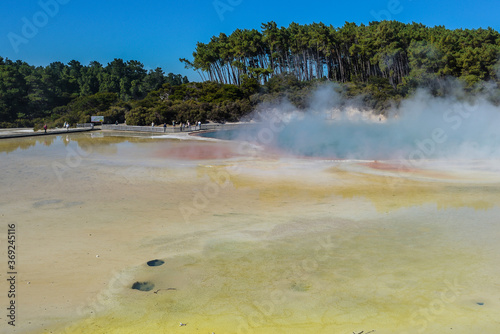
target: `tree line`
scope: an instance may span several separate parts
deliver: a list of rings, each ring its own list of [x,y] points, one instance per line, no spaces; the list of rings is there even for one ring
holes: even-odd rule
[[[0,57],[0,126],[33,126],[36,121],[41,119],[54,118],[61,108],[76,100],[98,94],[104,95],[109,94],[124,102],[143,99],[149,92],[160,89],[164,84],[179,85],[189,82],[187,77],[171,73],[165,74],[161,68],[147,71],[141,62],[133,60],[127,61],[116,59],[104,66],[96,61],[92,61],[88,66],[84,66],[79,61],[73,60],[66,64],[59,62],[54,62],[47,66],[33,66],[19,60],[14,61]]]
[[[349,82],[368,82],[372,78],[382,78],[395,88],[399,86],[411,86],[418,82],[425,82],[437,77],[451,76],[459,78],[470,86],[482,81],[497,79],[497,64],[500,53],[500,34],[491,28],[483,29],[447,29],[443,26],[429,27],[419,23],[407,24],[395,21],[382,21],[359,25],[347,22],[341,27],[317,23],[301,25],[293,22],[287,27],[278,27],[275,22],[262,23],[261,30],[237,29],[228,36],[223,33],[212,37],[208,43],[198,42],[195,49],[192,60],[181,58],[186,67],[198,71],[202,79],[228,84],[240,85],[245,78],[252,77],[263,83],[276,75],[292,75],[301,81],[320,79],[344,83]]]
[[[488,88],[486,81],[499,81],[500,34],[492,29],[462,29],[450,30],[440,26],[430,28],[418,23],[407,24],[394,21],[383,21],[362,25],[347,22],[338,28],[320,23],[301,25],[293,23],[286,27],[278,27],[275,22],[263,23],[260,30],[237,29],[228,36],[222,33],[212,37],[208,43],[198,42],[192,60],[180,59],[186,66],[199,72],[203,82],[192,82],[178,74],[165,74],[161,68],[147,71],[139,61],[116,59],[104,66],[95,61],[85,66],[74,60],[66,64],[55,62],[45,67],[35,67],[24,62],[0,58],[0,127],[27,126],[39,126],[46,122],[51,126],[89,122],[91,115],[103,115],[106,122],[126,122],[131,125],[141,125],[192,121],[236,121],[252,111],[260,103],[286,98],[298,108],[306,108],[311,91],[324,82],[337,82],[336,89],[347,98],[355,97],[368,109],[383,113],[389,106],[400,101],[419,87],[428,87],[434,95],[446,95],[447,86],[443,84],[450,77],[456,78],[472,93]],[[490,95],[493,103],[500,104],[500,91]]]

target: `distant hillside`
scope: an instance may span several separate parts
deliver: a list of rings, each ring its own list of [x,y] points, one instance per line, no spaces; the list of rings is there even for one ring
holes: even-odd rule
[[[160,67],[148,72],[140,62],[133,60],[125,62],[121,59],[116,59],[104,66],[94,60],[89,66],[84,66],[77,61],[73,60],[66,65],[60,62],[55,62],[45,67],[35,67],[19,60],[14,61],[0,57],[0,127],[19,126],[33,126],[35,123],[59,118],[64,111],[58,108],[65,106],[79,98],[83,98],[97,94],[112,94],[114,98],[124,102],[142,99],[151,91],[159,89],[163,84],[178,85],[189,82],[187,78],[170,73],[166,76]]]
[[[261,31],[236,29],[231,35],[213,36],[208,43],[198,42],[192,60],[180,59],[188,67],[199,72],[203,82],[189,83],[186,77],[170,73],[166,76],[160,68],[147,72],[141,62],[116,59],[105,66],[97,62],[84,66],[75,60],[65,64],[56,62],[44,67],[35,67],[23,62],[0,58],[0,127],[42,126],[45,121],[50,126],[61,126],[65,121],[71,124],[89,122],[92,115],[103,115],[106,122],[125,122],[134,125],[206,121],[237,121],[254,110],[260,103],[286,99],[297,108],[304,109],[308,106],[311,92],[325,82],[336,83],[332,88],[345,99],[355,98],[360,107],[382,113],[413,93],[417,88],[424,87],[436,96],[448,95],[451,87],[461,86],[463,92],[473,95],[484,91],[494,104],[500,104],[499,78],[500,34],[493,29],[451,30],[441,26],[430,28],[418,23],[405,24],[395,21],[371,22],[368,26],[348,23],[339,28],[319,23],[304,25],[293,23],[286,27],[279,27],[273,22],[262,24]]]

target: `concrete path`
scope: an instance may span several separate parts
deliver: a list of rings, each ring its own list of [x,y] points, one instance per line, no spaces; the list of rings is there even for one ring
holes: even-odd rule
[[[59,129],[47,130],[47,134],[43,130],[35,132],[15,132],[14,128],[12,132],[8,131],[0,131],[0,139],[14,138],[27,137],[39,136],[52,135],[65,134],[79,132],[84,132],[96,130],[101,130],[96,128],[92,129],[93,128],[70,128],[68,131],[64,129]]]

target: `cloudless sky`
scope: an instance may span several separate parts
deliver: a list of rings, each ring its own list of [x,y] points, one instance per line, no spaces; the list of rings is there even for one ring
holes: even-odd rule
[[[500,31],[500,0],[459,1],[455,0],[335,0],[324,1],[310,0],[299,1],[245,0],[140,0],[2,0],[0,19],[0,56],[14,60],[20,59],[36,66],[45,66],[55,61],[66,63],[74,59],[87,66],[93,59],[105,65],[115,58],[141,61],[148,70],[160,67],[167,73],[187,75],[192,82],[201,80],[196,72],[185,69],[179,58],[191,58],[198,41],[208,43],[211,36],[224,32],[228,35],[236,29],[260,29],[261,23],[274,21],[280,26],[287,26],[292,22],[303,24],[318,22],[340,27],[347,21],[359,24],[388,19],[396,20],[407,23],[418,22],[430,26],[443,25],[450,29],[490,27]]]

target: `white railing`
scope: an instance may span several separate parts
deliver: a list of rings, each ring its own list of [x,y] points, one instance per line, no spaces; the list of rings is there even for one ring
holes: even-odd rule
[[[242,125],[239,124],[203,124],[200,126],[196,125],[186,126],[174,126],[176,127],[169,126],[164,128],[163,126],[139,126],[123,125],[107,124],[103,124],[102,127],[103,130],[128,131],[146,132],[165,133],[191,132],[198,131],[208,131],[228,129],[235,128]]]
[[[83,123],[81,124],[79,123],[75,126],[78,128],[93,128],[93,123]]]

